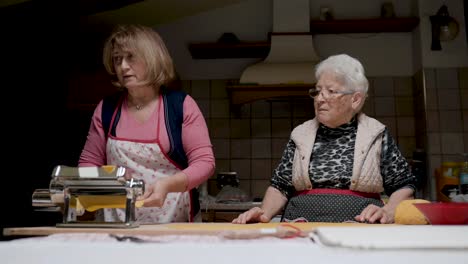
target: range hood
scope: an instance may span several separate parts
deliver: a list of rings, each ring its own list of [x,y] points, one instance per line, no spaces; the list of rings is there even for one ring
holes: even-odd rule
[[[318,61],[320,60],[315,51],[312,38],[310,31],[310,11],[309,0],[273,0],[273,32],[271,35],[271,44],[270,51],[265,60],[247,67],[243,72],[240,78],[240,84],[271,85],[311,85],[315,83],[314,68]]]

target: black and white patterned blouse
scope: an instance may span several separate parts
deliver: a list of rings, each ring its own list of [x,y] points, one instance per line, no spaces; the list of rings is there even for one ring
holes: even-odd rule
[[[354,152],[357,128],[357,119],[353,118],[350,122],[336,128],[329,128],[321,124],[319,125],[309,167],[309,175],[314,188],[349,189],[352,175]],[[383,179],[385,193],[389,196],[395,191],[403,187],[410,187],[416,190],[416,178],[412,173],[406,160],[402,155],[387,128],[385,128],[382,144],[381,164],[380,168]],[[295,193],[295,189],[292,182],[292,167],[294,154],[296,147],[295,143],[290,139],[285,149],[280,163],[274,171],[271,180],[271,186],[279,190],[288,198],[292,197]]]

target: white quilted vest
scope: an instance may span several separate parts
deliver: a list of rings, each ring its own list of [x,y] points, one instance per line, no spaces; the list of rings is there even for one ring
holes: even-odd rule
[[[381,150],[383,134],[385,126],[375,119],[368,117],[363,112],[358,115],[358,126],[354,154],[353,172],[350,186],[350,190],[372,193],[379,193],[383,191],[383,180],[380,171]],[[315,117],[314,119],[305,122],[294,129],[291,134],[291,139],[296,143],[296,150],[294,154],[292,173],[292,181],[297,191],[309,190],[313,188],[312,184],[310,180],[308,168],[319,124]]]

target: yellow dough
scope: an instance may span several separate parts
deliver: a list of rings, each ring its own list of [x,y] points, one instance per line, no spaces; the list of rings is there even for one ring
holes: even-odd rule
[[[414,225],[424,225],[429,224],[425,217],[413,204],[416,203],[429,203],[431,202],[426,200],[420,199],[414,199],[410,200],[405,200],[400,203],[396,208],[395,213],[395,224]]]
[[[109,196],[89,195],[86,196],[80,196],[75,199],[75,206],[77,211],[82,211],[83,209],[87,211],[92,212],[104,208],[126,208],[126,196]],[[135,207],[143,207],[143,201],[135,201]]]
[[[117,166],[109,165],[105,165],[100,167],[105,171],[110,174],[111,173],[115,171],[116,167]]]

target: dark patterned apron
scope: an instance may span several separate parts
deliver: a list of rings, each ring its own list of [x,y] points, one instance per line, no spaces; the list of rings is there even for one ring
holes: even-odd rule
[[[299,221],[310,222],[338,222],[355,221],[354,217],[360,214],[368,205],[372,204],[381,207],[385,204],[380,198],[380,194],[376,193],[368,193],[348,190],[334,189],[314,189],[299,192],[288,201],[281,222],[295,222]]]

